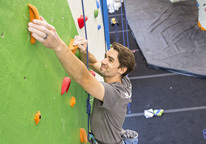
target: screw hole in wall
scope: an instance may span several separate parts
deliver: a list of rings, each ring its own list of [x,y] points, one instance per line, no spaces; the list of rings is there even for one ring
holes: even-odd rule
[[[2,33],[1,36],[1,38],[4,38],[4,33]]]

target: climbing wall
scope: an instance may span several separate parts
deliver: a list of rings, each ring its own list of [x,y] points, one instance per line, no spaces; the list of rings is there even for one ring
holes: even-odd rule
[[[31,46],[30,42],[30,34],[27,29],[27,26],[30,19],[28,4],[30,3],[34,5],[42,16],[51,24],[55,27],[59,35],[65,43],[69,45],[70,39],[77,35],[78,31],[76,26],[68,4],[67,0],[53,0],[52,2],[48,0],[43,1],[39,0],[31,1],[33,0],[19,0],[15,1],[9,0],[0,0],[0,11],[1,15],[0,20],[0,92],[0,144],[6,144],[19,143],[23,144],[34,143],[48,143],[52,144],[63,143],[76,144],[80,143],[80,128],[83,128],[87,130],[87,124],[86,103],[87,95],[83,89],[76,83],[72,80],[68,93],[61,95],[61,87],[63,78],[68,76],[57,59],[53,51],[45,48],[41,43],[37,42]],[[35,123],[34,118],[38,110],[41,114],[41,119],[37,126]],[[72,96],[76,97],[76,103],[73,108],[69,104]]]
[[[88,18],[87,22],[86,23],[87,34],[88,44],[89,51],[93,54],[94,54],[97,59],[97,60],[101,61],[104,58],[105,54],[105,50],[107,49],[105,41],[104,27],[103,22],[102,15],[102,11],[101,13],[102,8],[100,4],[101,0],[83,0],[84,1],[83,6],[84,4],[84,10],[85,14]],[[71,0],[67,0],[70,7],[75,24],[77,29],[80,36],[85,38],[85,27],[84,27],[80,29],[78,23],[77,19],[83,14],[82,5],[82,0]],[[103,80],[98,74],[96,77],[99,81],[103,81]],[[98,11],[98,14],[95,18],[94,15],[95,11]],[[102,27],[98,29],[98,26],[100,26]],[[99,8],[98,6],[99,4]]]

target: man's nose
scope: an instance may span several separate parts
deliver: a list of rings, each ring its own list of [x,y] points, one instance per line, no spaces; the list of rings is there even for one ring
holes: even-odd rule
[[[107,62],[107,58],[105,58],[102,60],[102,64],[106,64]]]

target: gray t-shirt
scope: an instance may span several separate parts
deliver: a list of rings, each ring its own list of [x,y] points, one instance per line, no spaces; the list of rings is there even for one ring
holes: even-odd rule
[[[132,85],[128,77],[126,76],[122,78],[122,83],[117,82],[109,84],[108,83],[102,82],[103,85],[105,89],[104,102],[101,101],[97,99],[94,99],[93,108],[91,118],[91,126],[95,139],[107,144],[113,144],[117,143],[121,141],[121,136],[120,134],[125,117],[127,109],[127,104],[131,102]]]

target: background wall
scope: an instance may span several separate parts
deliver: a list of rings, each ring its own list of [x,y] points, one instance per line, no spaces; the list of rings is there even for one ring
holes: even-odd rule
[[[98,9],[97,8],[97,6],[96,1],[100,4],[100,0],[88,0],[84,0],[84,8],[85,14],[88,18],[87,22],[86,23],[87,32],[88,44],[89,51],[93,54],[94,54],[97,59],[97,60],[101,61],[104,57],[106,47],[105,40],[104,29],[102,17],[101,8],[101,6],[99,10],[99,14],[97,18],[94,18],[94,10]],[[82,9],[82,0],[68,0],[69,5],[72,13],[77,30],[80,36],[85,38],[85,30],[84,28],[80,29],[77,22],[77,19],[83,14]],[[99,76],[97,74],[96,78],[100,81],[103,81],[103,79]],[[101,29],[99,30],[97,29],[98,25],[101,25]]]
[[[51,24],[55,27],[59,35],[65,43],[69,45],[70,39],[79,34],[84,35],[83,29],[79,30],[76,26],[77,17],[71,13],[70,9],[71,7],[73,13],[79,11],[81,6],[79,2],[71,4],[69,8],[70,1],[62,0],[55,0],[51,1],[47,0],[42,1],[38,0],[33,1],[31,0],[26,1],[22,0],[15,1],[9,0],[0,0],[0,11],[1,15],[0,20],[0,76],[0,143],[6,144],[31,143],[71,143],[76,144],[80,143],[79,132],[80,128],[85,128],[87,131],[87,124],[86,103],[87,95],[83,89],[76,83],[72,81],[68,94],[61,95],[61,87],[63,78],[67,75],[52,50],[44,48],[41,43],[37,42],[31,46],[30,41],[30,33],[27,31],[29,19],[30,21],[28,4],[30,3],[37,7],[40,14]],[[88,11],[89,5],[95,6],[96,1],[92,1],[87,4],[86,13],[89,17],[88,24],[88,30],[89,46],[93,47],[92,52],[94,53],[101,53],[105,50],[104,41],[104,37],[103,26],[100,31],[96,30],[92,31],[97,23],[102,23],[100,17],[98,19],[92,19]],[[37,111],[40,111],[42,118],[38,125],[35,125],[34,118]],[[69,104],[72,95],[76,98],[76,104],[72,109]],[[98,46],[98,49],[97,49],[92,46]],[[76,5],[76,10],[72,9]],[[91,22],[96,20],[100,22]]]

